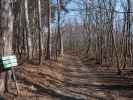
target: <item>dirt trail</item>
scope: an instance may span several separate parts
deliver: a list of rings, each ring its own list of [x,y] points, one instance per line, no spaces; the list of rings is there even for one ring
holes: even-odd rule
[[[17,97],[16,98],[15,96],[16,100],[130,100],[132,97],[132,95],[128,95],[133,93],[132,88],[132,83],[131,79],[124,78],[116,75],[116,74],[112,72],[107,72],[109,73],[102,72],[102,73],[95,70],[94,70],[93,66],[85,66],[82,62],[79,57],[75,56],[68,55],[64,55],[64,57],[57,62],[53,61],[49,61],[45,62],[42,66],[24,65],[16,69],[17,78],[19,79],[19,84],[21,92],[21,93],[22,94]],[[16,95],[15,90],[12,85],[13,85],[11,82],[11,90],[10,88],[11,94],[6,94],[6,98],[7,96],[8,98],[9,100],[13,100],[15,93]],[[13,98],[11,99],[10,99],[9,98]]]

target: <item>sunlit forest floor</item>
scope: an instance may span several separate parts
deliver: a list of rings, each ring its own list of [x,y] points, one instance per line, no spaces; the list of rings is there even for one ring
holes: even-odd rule
[[[36,65],[26,64],[19,66],[15,69],[18,81],[19,87],[21,92],[17,97],[16,92],[16,90],[13,82],[9,82],[9,93],[4,94],[4,97],[8,100],[133,100],[133,76],[130,75],[133,71],[125,70],[123,74],[125,75],[118,75],[116,74],[116,70],[114,68],[102,67],[96,65],[94,59],[88,57],[82,56],[77,56],[73,53],[69,54],[67,53],[62,57],[58,58],[58,62],[54,61],[55,60],[48,61],[44,61],[42,65],[40,66]]]

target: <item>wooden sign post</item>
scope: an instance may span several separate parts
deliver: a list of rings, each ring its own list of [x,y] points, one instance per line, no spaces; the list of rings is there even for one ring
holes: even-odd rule
[[[17,93],[21,93],[19,91],[19,89],[15,75],[13,67],[19,65],[17,63],[17,59],[15,55],[12,55],[10,56],[1,57],[0,60],[0,67],[3,67],[1,69],[3,70],[1,71],[6,71],[11,70],[12,71],[13,79],[14,79],[17,90]]]

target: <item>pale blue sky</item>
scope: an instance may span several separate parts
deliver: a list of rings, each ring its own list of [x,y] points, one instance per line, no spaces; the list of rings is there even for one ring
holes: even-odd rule
[[[79,11],[70,11],[67,15],[66,13],[65,20],[68,21],[75,21],[75,19],[79,22],[82,20],[81,15]],[[82,3],[80,0],[71,0],[73,1],[69,4],[68,4],[67,8],[70,9],[76,9],[74,10],[82,9]],[[122,11],[122,8],[120,2],[121,1],[123,0],[115,0],[117,1],[117,5],[116,10]],[[78,5],[77,2],[80,3],[81,3],[81,6]],[[120,15],[119,18],[121,15],[120,13]]]
[[[69,23],[72,22],[70,23],[75,23],[75,20],[79,22],[83,21],[82,20],[82,16],[79,11],[68,11],[70,12],[64,15],[66,16],[63,16],[63,19],[65,19],[65,22]],[[83,0],[72,0],[70,4],[67,5],[68,10],[71,9],[76,9],[74,10],[82,9],[83,8],[82,1]],[[123,11],[122,6],[121,8],[121,3],[120,2],[124,1],[124,5],[126,2],[126,0],[116,0],[117,2],[116,10],[119,11]],[[118,20],[122,19],[122,15],[124,14],[120,13],[115,16]],[[57,0],[53,0],[54,2]],[[79,5],[80,2],[81,5]],[[132,1],[133,1],[133,0],[130,0]],[[77,3],[78,1],[78,5]]]
[[[70,22],[77,20],[79,23],[81,20],[81,16],[79,11],[70,11],[67,15],[66,13],[65,20],[72,21]],[[69,9],[73,9],[78,10],[80,8],[78,4],[74,2],[80,2],[80,0],[72,0],[72,2],[66,7]]]

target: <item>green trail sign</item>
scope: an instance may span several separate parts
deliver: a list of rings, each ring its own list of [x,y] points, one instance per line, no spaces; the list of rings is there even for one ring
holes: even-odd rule
[[[2,69],[7,70],[12,68],[13,66],[17,66],[18,64],[17,65],[17,60],[15,55],[10,55],[12,56],[5,56],[0,58],[0,67],[2,67]]]
[[[5,56],[0,58],[0,67],[1,71],[6,71],[11,70],[12,72],[13,78],[15,82],[16,90],[17,88],[17,93],[21,93],[19,91],[19,89],[16,79],[13,68],[11,67],[19,65],[17,63],[17,59],[15,55],[10,55],[12,56]]]

